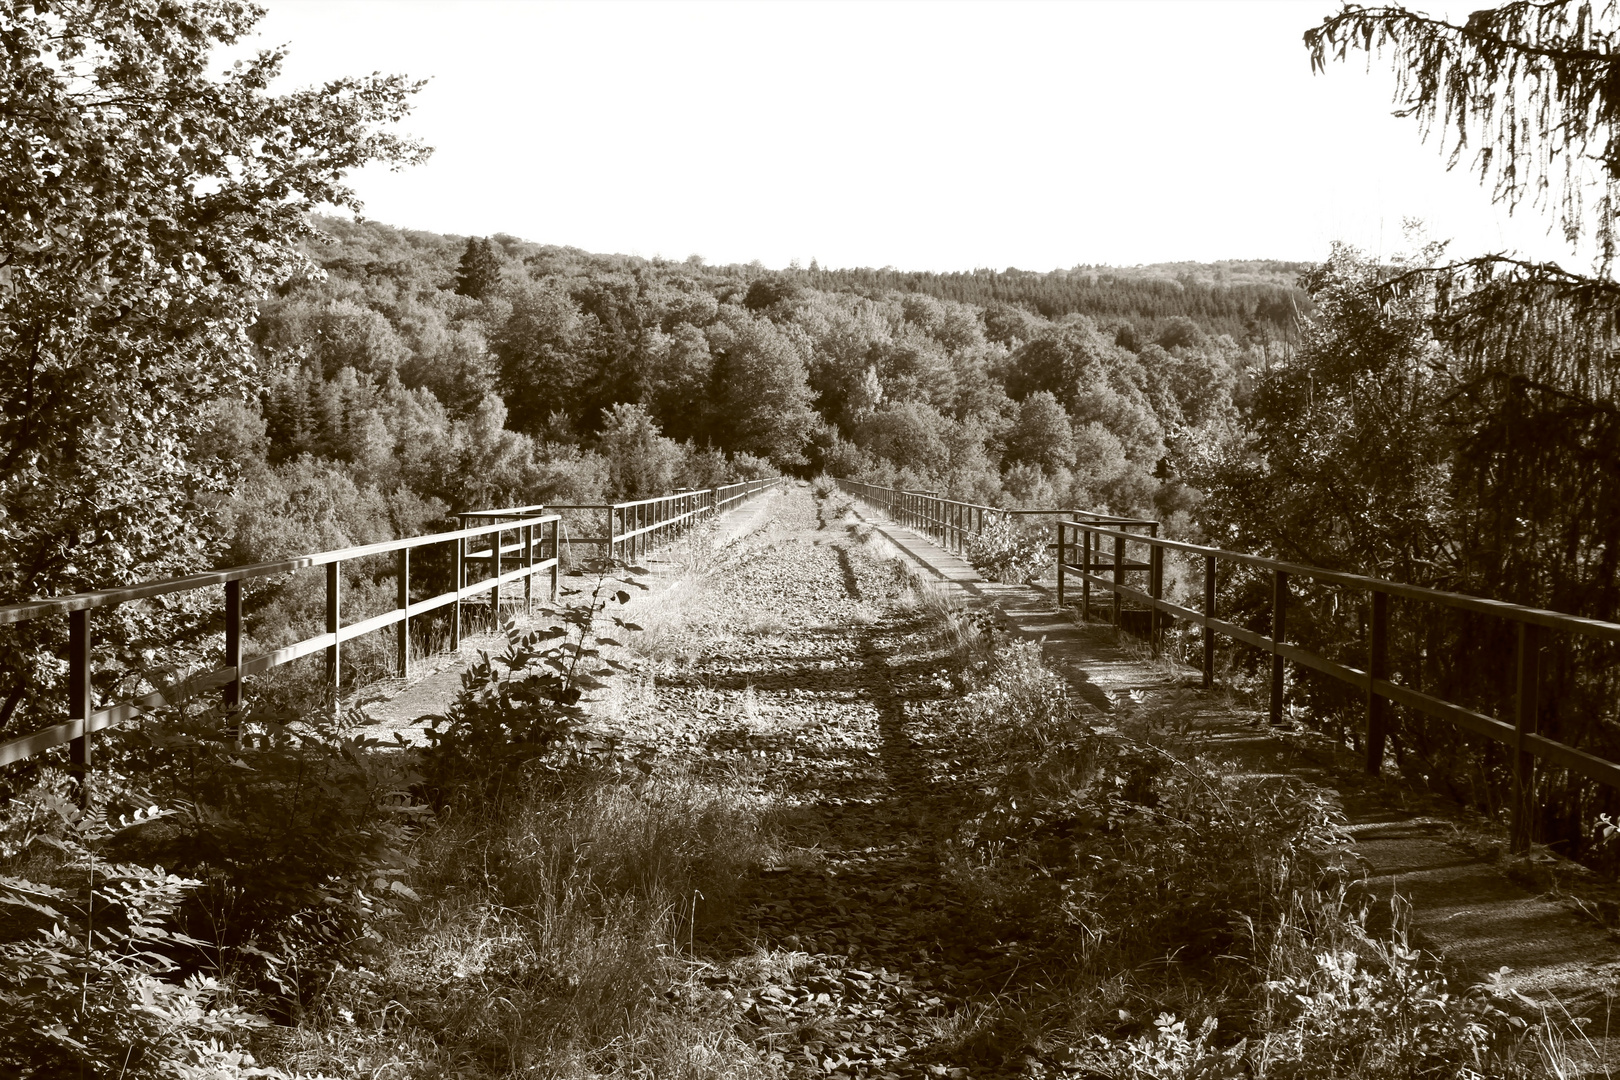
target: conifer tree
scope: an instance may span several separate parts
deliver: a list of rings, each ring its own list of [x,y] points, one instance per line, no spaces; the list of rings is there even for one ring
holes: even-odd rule
[[[500,281],[502,262],[489,238],[469,238],[460,260],[457,276],[456,293],[476,299],[484,299]]]

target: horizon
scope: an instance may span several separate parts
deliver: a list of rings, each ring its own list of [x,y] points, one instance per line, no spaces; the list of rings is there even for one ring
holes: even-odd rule
[[[861,270],[900,273],[928,273],[940,275],[989,273],[998,274],[1013,272],[1038,274],[1075,273],[1103,270],[1143,270],[1179,266],[1217,267],[1223,264],[1279,263],[1315,266],[1324,260],[1255,257],[1251,258],[1219,258],[1210,260],[1172,259],[1133,264],[1085,263],[1042,269],[1016,266],[931,269],[891,265],[878,266],[864,265],[831,266],[819,264],[812,269],[829,272]],[[709,267],[751,267],[757,264],[770,272],[812,271],[811,265],[767,267],[759,259],[718,261],[705,258],[701,252],[694,252],[681,259],[659,254],[648,255],[634,252],[592,250],[575,245],[537,240],[501,230],[485,234],[447,232],[381,221],[368,216],[361,219],[362,223],[382,226],[404,232],[429,233],[453,240],[480,238],[497,239],[504,238],[520,243],[580,251],[593,257],[636,258],[674,264],[696,257]],[[342,215],[322,211],[316,218],[350,220]]]
[[[1569,250],[1535,206],[1509,216],[1464,164],[1448,173],[1441,150],[1391,110],[1392,74],[1378,62],[1334,64],[1314,76],[1300,36],[1340,5],[1324,2],[815,5],[480,3],[270,0],[258,36],[225,56],[285,43],[290,51],[280,89],[378,69],[430,80],[401,128],[436,148],[428,163],[398,173],[364,168],[353,178],[370,219],[443,234],[512,236],[600,253],[786,267],[790,264],[959,272],[992,267],[1140,266],[1246,258],[1319,263],[1339,240],[1379,258],[1406,248],[1402,223],[1413,217],[1462,256],[1502,250],[1573,267],[1588,257]]]

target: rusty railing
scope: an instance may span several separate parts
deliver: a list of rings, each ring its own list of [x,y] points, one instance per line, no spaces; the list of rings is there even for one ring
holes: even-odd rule
[[[0,606],[0,627],[65,613],[68,618],[68,720],[0,743],[0,766],[12,764],[59,745],[70,745],[70,767],[84,779],[92,762],[92,733],[218,689],[228,716],[241,710],[244,679],[322,651],[326,654],[325,680],[336,703],[342,674],[342,643],[395,626],[397,673],[408,676],[412,657],[410,620],[450,606],[450,649],[459,648],[464,628],[463,603],[487,592],[498,622],[504,591],[522,583],[521,597],[509,592],[507,598],[531,611],[536,575],[545,575],[548,596],[556,597],[563,542],[561,511],[579,507],[527,506],[460,514],[457,530],[191,575],[186,577]],[[129,602],[222,586],[225,639],[223,664],[138,697],[98,707],[93,703],[91,612]],[[780,485],[779,477],[649,499],[600,505],[609,515],[609,534],[601,539],[611,557],[634,558],[675,538],[697,523]],[[325,566],[325,632],[251,658],[244,657],[242,582]],[[346,625],[342,623],[343,563],[392,553],[396,559],[396,603],[390,611]],[[453,588],[421,600],[410,598],[411,552],[434,545],[453,545]],[[469,581],[474,566],[484,564],[486,576]]]

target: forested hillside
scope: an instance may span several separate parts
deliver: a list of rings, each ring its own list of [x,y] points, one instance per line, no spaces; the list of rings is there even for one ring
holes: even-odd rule
[[[253,335],[267,387],[253,399],[220,402],[204,451],[241,474],[221,507],[234,561],[418,528],[449,509],[646,494],[777,470],[834,472],[934,487],[971,500],[1173,511],[1189,499],[1176,477],[1176,454],[1229,427],[1255,376],[1287,351],[1310,300],[1299,290],[1258,279],[1289,268],[1269,263],[1230,286],[1145,269],[904,275],[891,271],[791,271],[602,255],[500,237],[472,240],[325,217],[308,253],[323,272],[297,276],[264,301]]]

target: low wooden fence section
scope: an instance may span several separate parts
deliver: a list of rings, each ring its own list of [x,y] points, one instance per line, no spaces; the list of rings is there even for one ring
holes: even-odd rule
[[[54,746],[70,743],[73,766],[82,771],[91,761],[90,734],[150,711],[176,704],[213,689],[222,689],[227,712],[241,708],[243,679],[324,650],[328,682],[335,690],[341,678],[341,643],[392,626],[397,627],[397,657],[400,673],[408,673],[410,661],[409,620],[449,605],[456,609],[452,624],[460,624],[461,602],[479,593],[523,581],[525,602],[531,598],[534,574],[549,572],[554,590],[558,515],[518,516],[511,521],[210,572],[172,580],[77,594],[55,599],[0,606],[0,626],[65,613],[68,617],[68,721],[0,744],[0,765],[10,764]],[[223,665],[135,699],[95,709],[91,701],[91,611],[128,602],[223,585],[225,652]],[[243,658],[242,582],[320,566],[326,567],[325,632],[256,657]],[[454,544],[460,553],[469,539],[486,538],[495,549],[515,552],[513,569],[501,571],[497,562],[494,578],[467,584],[458,574],[459,588],[425,599],[410,598],[410,553],[431,545]],[[347,625],[341,624],[342,566],[345,562],[393,553],[397,561],[397,604],[391,611]],[[519,544],[504,544],[508,532],[522,536]]]
[[[1549,634],[1620,645],[1620,624],[1160,538],[1156,526],[1145,532],[1129,532],[1123,519],[1104,520],[1104,515],[1073,513],[1054,524],[1058,605],[1072,603],[1070,579],[1080,580],[1079,615],[1091,619],[1094,586],[1107,594],[1107,618],[1119,626],[1127,598],[1147,613],[1146,629],[1156,649],[1166,629],[1177,620],[1202,630],[1202,680],[1205,687],[1214,685],[1216,636],[1269,655],[1269,714],[1273,723],[1283,722],[1286,664],[1291,663],[1352,687],[1365,697],[1363,740],[1366,772],[1380,773],[1391,728],[1390,702],[1505,746],[1512,754],[1511,842],[1516,851],[1528,845],[1537,760],[1620,789],[1620,764],[1540,733],[1538,724],[1545,687],[1543,652]],[[1512,627],[1515,641],[1511,721],[1393,680],[1390,668],[1390,612],[1392,599],[1504,621]],[[1303,581],[1360,595],[1365,639],[1338,642],[1344,649],[1364,648],[1365,668],[1345,663],[1288,639],[1290,593]],[[840,480],[841,488],[885,510],[895,521],[949,538],[967,531],[960,516],[967,504],[952,504],[929,495]],[[1270,578],[1270,633],[1262,633],[1217,616],[1217,576],[1224,569],[1262,574]],[[1202,611],[1166,598],[1166,557],[1181,560],[1178,577],[1186,593],[1202,592]],[[976,507],[973,529],[982,531],[983,513],[1007,512]],[[1140,587],[1129,582],[1132,572],[1146,575]],[[1471,647],[1465,636],[1457,648]]]
[[[504,598],[531,609],[536,575],[542,575],[547,596],[555,598],[565,538],[560,511],[574,507],[528,506],[461,514],[457,530],[193,575],[182,578],[0,606],[0,627],[64,613],[69,619],[67,721],[0,743],[0,766],[9,765],[56,746],[69,743],[71,767],[82,774],[92,762],[92,733],[214,690],[221,691],[227,714],[241,709],[243,679],[322,651],[326,652],[326,678],[335,698],[342,674],[342,643],[395,626],[397,672],[408,676],[411,662],[410,619],[450,606],[451,649],[459,647],[464,627],[463,604],[488,593],[492,612],[500,613]],[[91,611],[133,601],[223,586],[224,664],[137,698],[96,708],[92,700]],[[693,525],[781,484],[779,477],[649,499],[602,505],[609,517],[609,535],[600,539],[611,558],[633,558],[688,531]],[[244,658],[242,582],[325,566],[325,632],[252,658]],[[389,554],[396,558],[397,598],[393,610],[346,625],[342,624],[342,566],[346,562]],[[434,597],[411,598],[411,552],[436,545],[452,545],[455,587]]]

